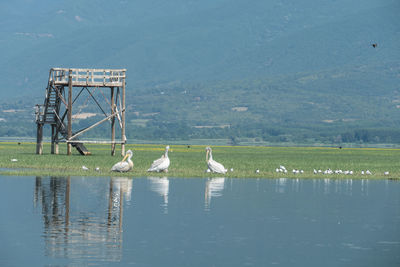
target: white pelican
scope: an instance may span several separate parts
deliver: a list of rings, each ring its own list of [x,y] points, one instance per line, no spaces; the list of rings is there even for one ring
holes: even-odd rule
[[[151,166],[147,171],[150,172],[168,172],[168,168],[170,164],[170,160],[168,157],[168,151],[170,147],[168,146],[166,146],[165,153],[158,159],[153,161],[152,165]]]
[[[131,159],[133,155],[133,152],[130,150],[128,150],[125,155],[122,161],[119,162],[114,165],[111,169],[111,171],[125,172],[130,171],[133,167],[134,165]],[[125,161],[126,160],[128,161]]]
[[[218,173],[225,174],[227,171],[224,166],[220,163],[216,162],[212,157],[212,150],[210,147],[206,147],[206,152],[207,150],[206,157],[206,161],[210,170],[213,172]]]

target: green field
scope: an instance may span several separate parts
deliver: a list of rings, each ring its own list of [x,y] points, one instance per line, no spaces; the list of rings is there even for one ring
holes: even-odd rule
[[[344,148],[298,147],[256,147],[234,146],[213,146],[213,156],[215,160],[221,163],[228,169],[234,168],[225,175],[225,177],[250,178],[254,177],[271,178],[285,177],[294,178],[383,178],[400,179],[400,149],[364,148]],[[146,171],[153,161],[163,154],[165,145],[128,144],[125,149],[131,149],[134,153],[133,159],[134,167],[132,171],[123,174],[110,172],[112,165],[122,159],[120,155],[120,146],[117,147],[117,156],[110,156],[110,145],[86,145],[93,155],[81,157],[75,149],[70,157],[66,155],[66,144],[60,144],[60,155],[50,155],[50,144],[44,144],[43,155],[35,155],[36,143],[0,142],[0,174],[5,175],[67,176],[126,176],[131,177],[154,176],[185,177],[213,177],[222,175],[206,173],[207,166],[205,160],[205,146],[172,145],[169,155],[171,163],[168,173],[150,173]],[[313,169],[325,171],[327,169],[344,171],[349,170],[353,171],[353,175],[337,174],[326,175],[322,173],[314,174]],[[289,173],[277,173],[275,169],[284,164]],[[293,169],[304,170],[303,174],[292,174]],[[362,175],[361,171],[371,170],[372,175]],[[90,169],[86,171],[82,170],[83,165]],[[100,171],[95,171],[96,167],[100,167]],[[390,175],[383,175],[387,171]],[[259,173],[254,172],[259,168]]]

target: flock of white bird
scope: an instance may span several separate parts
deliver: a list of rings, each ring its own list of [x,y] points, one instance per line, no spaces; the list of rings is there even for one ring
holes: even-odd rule
[[[168,172],[168,168],[170,164],[170,160],[168,156],[169,146],[166,146],[164,154],[158,159],[154,160],[150,167],[147,171],[150,172]],[[224,174],[228,171],[222,164],[214,160],[212,156],[212,151],[211,147],[206,147],[206,160],[208,167],[207,171],[210,172]],[[124,172],[130,171],[134,165],[131,159],[134,153],[130,150],[128,150],[122,161],[118,162],[111,169],[111,171]],[[233,169],[230,170],[233,171]]]
[[[168,156],[168,151],[170,147],[166,145],[165,152],[159,159],[154,160],[150,167],[147,171],[150,172],[168,172],[168,168],[170,164],[170,160]],[[130,150],[128,150],[122,161],[119,162],[114,165],[111,169],[111,171],[124,172],[130,171],[133,167],[134,165],[131,159],[134,153]]]
[[[168,156],[169,146],[166,146],[164,154],[158,159],[154,160],[150,167],[147,171],[150,172],[168,172],[168,168],[170,164],[170,160]],[[212,156],[212,151],[211,147],[206,147],[206,160],[208,167],[207,172],[210,172],[224,174],[228,171],[222,164],[214,160]],[[131,159],[134,153],[130,150],[128,150],[122,161],[115,164],[111,169],[111,171],[124,172],[130,171],[134,165]],[[233,171],[233,169],[230,170]]]
[[[329,168],[325,170],[324,171],[320,169],[313,169],[313,174],[322,174],[327,175],[336,174],[353,175],[355,172],[352,170],[343,170],[339,169],[333,170]],[[288,173],[287,169],[282,165],[281,164],[279,168],[276,168],[276,172],[278,173],[280,172],[284,173]],[[304,170],[300,169],[293,169],[292,172],[294,174],[303,174],[304,172]],[[372,173],[371,171],[367,169],[368,170],[363,170],[360,172],[362,176],[363,175],[372,175]],[[384,175],[389,175],[389,172],[385,170]]]
[[[170,160],[168,157],[168,151],[170,147],[166,146],[164,154],[158,159],[154,160],[147,172],[168,172],[168,168],[170,164]],[[212,149],[208,146],[206,149],[206,160],[208,168],[205,172],[224,174],[229,171],[220,163],[214,160],[212,154]],[[130,171],[134,165],[131,159],[133,155],[133,151],[128,150],[122,161],[118,162],[111,169],[111,171],[124,172]],[[317,169],[313,169],[313,174],[321,174],[328,175],[337,174],[352,175],[356,173],[352,170],[343,170],[339,169],[333,170],[329,168],[325,170]],[[278,173],[289,173],[285,166],[281,165],[274,170]],[[304,170],[300,169],[293,169],[292,172],[294,174],[305,174]],[[372,172],[369,170],[363,170],[359,173],[362,175],[372,175]],[[383,175],[389,175],[389,171],[385,171]],[[255,169],[255,173],[260,173],[259,169]],[[81,167],[85,170],[87,170],[86,166]],[[229,170],[233,173],[233,167]]]

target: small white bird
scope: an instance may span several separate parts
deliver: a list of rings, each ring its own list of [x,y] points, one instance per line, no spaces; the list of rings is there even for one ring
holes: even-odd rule
[[[95,168],[96,171],[100,171],[100,168],[98,167]]]
[[[133,152],[130,150],[128,150],[125,155],[123,159],[119,162],[113,165],[113,166],[110,171],[125,172],[129,171],[133,168],[134,164],[131,159],[133,155]],[[128,161],[125,161],[126,160]]]
[[[365,173],[368,175],[371,175],[372,174],[368,169]]]
[[[386,171],[385,170],[384,175],[389,175],[389,171]]]
[[[212,172],[224,174],[227,172],[227,169],[220,163],[212,159],[212,151],[211,147],[206,147],[206,160],[208,167]]]
[[[170,147],[167,145],[165,149],[165,153],[158,159],[153,161],[152,165],[150,167],[147,171],[150,172],[168,172],[168,168],[170,164],[170,160],[168,157],[168,151]]]
[[[260,172],[258,168],[257,170],[256,168],[255,173],[259,173]]]
[[[17,162],[18,160],[14,158],[10,160],[12,161],[10,162]]]
[[[86,171],[90,169],[89,168],[83,165],[82,168],[82,170]]]
[[[233,172],[234,170],[235,169],[231,168],[230,171]]]

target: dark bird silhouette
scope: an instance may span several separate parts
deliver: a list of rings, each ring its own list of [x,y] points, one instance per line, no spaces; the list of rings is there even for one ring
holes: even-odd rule
[[[375,43],[371,45],[375,48],[379,45],[377,43]]]

